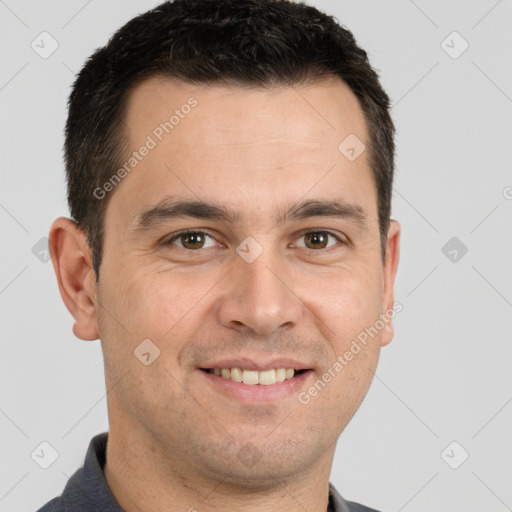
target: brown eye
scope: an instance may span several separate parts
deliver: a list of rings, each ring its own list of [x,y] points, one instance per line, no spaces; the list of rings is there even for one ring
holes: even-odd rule
[[[299,247],[305,247],[311,249],[325,249],[331,247],[336,244],[328,246],[329,240],[329,236],[337,242],[341,242],[341,240],[335,235],[329,232],[323,231],[312,231],[307,233],[306,233],[299,238],[304,239],[304,245],[299,245]]]
[[[203,234],[199,233],[188,233],[180,236],[184,247],[188,249],[197,249],[201,248],[204,244],[204,238]]]
[[[171,238],[166,241],[164,245],[177,245],[186,249],[193,250],[201,249],[205,248],[205,244],[208,238],[214,242],[215,242],[213,238],[207,234],[201,231],[187,231],[178,233]],[[176,241],[181,243],[173,243]],[[213,247],[215,244],[213,242]],[[212,245],[208,246],[211,247]]]
[[[325,248],[328,242],[328,238],[325,233],[319,232],[313,232],[305,235],[305,245],[308,247],[313,246],[313,248]]]

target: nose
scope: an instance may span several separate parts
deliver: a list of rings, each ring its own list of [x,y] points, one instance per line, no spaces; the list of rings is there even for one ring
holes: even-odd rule
[[[229,281],[221,291],[217,301],[217,313],[220,324],[245,334],[262,337],[266,337],[276,332],[293,328],[299,321],[303,313],[303,303],[293,290],[293,283],[290,278],[290,273],[286,271],[286,262],[282,262],[267,248],[253,263],[248,263],[239,257],[235,260],[234,267],[227,277]]]

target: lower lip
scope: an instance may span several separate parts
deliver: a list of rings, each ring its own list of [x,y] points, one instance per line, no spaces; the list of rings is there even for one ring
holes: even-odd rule
[[[297,393],[304,386],[312,371],[308,370],[290,379],[277,383],[269,385],[249,385],[241,383],[201,370],[198,371],[217,389],[225,395],[234,397],[246,403],[252,404],[262,402],[262,403],[275,401]]]

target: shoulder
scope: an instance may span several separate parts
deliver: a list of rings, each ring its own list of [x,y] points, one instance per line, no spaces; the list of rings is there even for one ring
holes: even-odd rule
[[[103,472],[103,466],[105,461],[108,433],[104,432],[93,437],[89,445],[83,466],[78,469],[69,479],[61,495],[52,499],[36,512],[122,512],[122,511],[112,494],[105,479]]]
[[[62,508],[60,497],[58,497],[53,499],[40,508],[37,512],[63,512],[65,509]]]
[[[358,503],[349,501],[345,503],[349,506],[348,507],[347,512],[380,512],[375,509],[371,508],[370,508]]]
[[[338,492],[332,483],[329,483],[330,504],[332,507],[333,512],[380,512],[375,509],[367,507],[361,504],[354,502],[345,500]]]
[[[93,510],[96,511],[96,508],[92,507],[87,495],[81,487],[80,483],[83,479],[83,468],[81,468],[74,473],[68,481],[61,495],[52,499],[39,509],[37,512],[68,512],[80,510],[82,512]]]

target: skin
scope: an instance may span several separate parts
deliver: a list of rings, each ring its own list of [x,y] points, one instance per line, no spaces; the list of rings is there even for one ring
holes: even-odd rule
[[[300,391],[304,391],[330,368],[338,355],[346,353],[355,337],[394,305],[394,280],[399,258],[400,224],[391,220],[384,263],[380,246],[376,189],[365,151],[352,163],[337,148],[350,133],[368,143],[364,115],[354,94],[341,80],[332,77],[314,85],[267,90],[215,85],[206,88],[154,76],[138,85],[130,94],[126,116],[127,136],[133,151],[141,146],[154,129],[192,96],[198,105],[112,190],[105,218],[105,241],[99,281],[96,285],[86,238],[71,219],[58,218],[50,228],[51,256],[64,302],[75,319],[73,334],[86,341],[100,338],[104,356],[110,430],[104,474],[118,502],[126,512],[162,510],[326,511],[329,479],[337,439],[362,402],[376,370],[380,349],[393,339],[393,323],[388,323],[307,406],[299,402],[296,393],[268,403],[243,403],[213,387],[198,368],[224,358],[243,356],[257,360],[272,355],[300,359],[312,369]],[[138,215],[166,197],[218,202],[241,212],[238,223],[191,218],[172,219],[142,231],[136,229]],[[305,199],[338,200],[361,207],[366,217],[363,223],[351,218],[313,217],[276,224],[273,217],[286,206]],[[161,354],[151,365],[145,366],[132,354],[144,338],[152,340]],[[158,243],[184,228],[205,231],[204,246],[179,239],[165,246]],[[249,264],[235,250],[250,235],[264,249],[261,255]],[[254,464],[245,464],[238,455],[249,440],[261,456]],[[305,234],[324,230],[339,237],[310,242]]]

